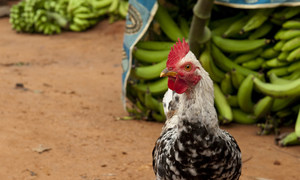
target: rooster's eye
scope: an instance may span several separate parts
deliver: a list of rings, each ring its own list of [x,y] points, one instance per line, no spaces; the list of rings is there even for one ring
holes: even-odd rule
[[[192,65],[190,64],[185,65],[184,67],[186,71],[190,71],[192,69]]]

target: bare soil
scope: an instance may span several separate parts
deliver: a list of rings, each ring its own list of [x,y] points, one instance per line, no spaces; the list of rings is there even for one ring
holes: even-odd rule
[[[111,24],[106,21],[99,23],[95,28],[83,33],[65,32],[59,35],[50,36],[27,34],[19,34],[12,30],[7,18],[0,18],[0,163],[0,179],[9,180],[35,179],[50,180],[102,180],[109,179],[132,180],[155,180],[151,164],[152,160],[151,153],[155,142],[161,131],[162,123],[149,122],[134,120],[122,121],[115,118],[127,115],[123,108],[121,100],[121,64],[123,35],[125,22],[121,21]],[[228,130],[237,140],[242,150],[243,160],[242,180],[263,178],[277,180],[289,180],[300,179],[300,146],[284,148],[276,146],[274,142],[274,136],[256,136],[258,129],[255,125],[251,126],[232,124],[221,128]],[[292,131],[291,128],[284,131]]]

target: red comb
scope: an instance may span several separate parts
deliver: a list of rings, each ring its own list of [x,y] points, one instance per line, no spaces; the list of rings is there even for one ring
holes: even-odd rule
[[[183,41],[182,43],[178,37],[178,42],[176,42],[176,44],[172,47],[170,52],[168,56],[167,67],[169,67],[173,66],[189,52],[189,47],[188,43],[186,43],[183,37]]]

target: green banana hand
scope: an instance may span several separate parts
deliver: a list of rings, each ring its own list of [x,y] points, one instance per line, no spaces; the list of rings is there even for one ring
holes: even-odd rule
[[[241,109],[245,112],[251,112],[253,111],[254,103],[252,101],[253,82],[254,75],[250,74],[244,79],[240,86],[238,90],[237,96],[238,100],[238,103]]]
[[[213,36],[212,39],[215,44],[221,49],[226,52],[235,53],[241,53],[251,51],[264,46],[270,42],[270,40],[263,39],[249,40],[246,39],[242,40],[229,39],[225,39],[219,36]]]
[[[294,97],[300,96],[300,79],[295,80],[292,82],[284,86],[276,84],[267,83],[263,82],[259,79],[258,78],[254,78],[253,81],[256,87],[264,94],[270,96],[279,98]]]
[[[214,84],[214,90],[215,102],[216,108],[219,114],[219,115],[224,122],[222,123],[228,123],[232,121],[232,113],[231,108],[226,99],[226,98],[222,92],[219,86],[215,83]]]

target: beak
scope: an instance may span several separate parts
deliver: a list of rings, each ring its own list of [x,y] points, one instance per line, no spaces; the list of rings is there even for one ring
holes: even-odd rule
[[[166,68],[160,73],[160,77],[167,77],[165,76],[172,77],[176,77],[177,73],[178,72],[170,71]]]

